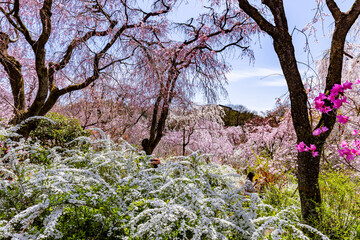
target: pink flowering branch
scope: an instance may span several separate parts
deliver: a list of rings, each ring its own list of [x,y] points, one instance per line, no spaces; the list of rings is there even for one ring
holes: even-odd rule
[[[335,83],[328,96],[324,93],[320,93],[318,97],[316,97],[314,102],[315,108],[321,112],[326,114],[330,112],[334,112],[341,107],[343,103],[347,103],[346,100],[346,96],[344,96],[345,90],[351,90],[353,83],[346,81],[343,85],[337,84]],[[341,141],[341,147],[338,151],[340,157],[344,157],[348,162],[352,160],[360,154],[360,140],[355,139],[352,145],[354,146],[352,149],[346,141]],[[312,152],[312,156],[315,157],[319,155],[314,144],[310,144],[310,147],[305,144],[304,142],[300,142],[296,147],[298,152]],[[329,130],[327,126],[323,126],[316,128],[313,132],[313,136],[320,136]],[[348,123],[349,119],[349,116],[345,116],[341,114],[336,116],[337,122],[344,125]],[[354,130],[352,135],[358,135],[359,131]],[[360,80],[356,80],[356,84],[360,84]]]
[[[310,146],[307,146],[304,142],[300,142],[300,143],[296,145],[296,149],[300,152],[311,152],[313,157],[319,156],[317,155],[319,154],[315,145],[314,144],[310,144]]]

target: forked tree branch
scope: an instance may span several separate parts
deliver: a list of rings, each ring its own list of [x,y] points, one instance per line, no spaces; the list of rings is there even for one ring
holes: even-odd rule
[[[240,8],[244,10],[246,12],[254,19],[261,29],[269,34],[269,35],[274,36],[277,34],[278,30],[277,28],[265,19],[257,9],[250,4],[249,3],[247,0],[238,0]]]

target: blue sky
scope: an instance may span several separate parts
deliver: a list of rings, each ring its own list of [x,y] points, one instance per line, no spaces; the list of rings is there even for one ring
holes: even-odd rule
[[[271,39],[267,36],[260,36],[260,41],[257,39],[251,47],[254,51],[255,61],[250,64],[247,58],[242,59],[238,58],[229,59],[229,62],[232,66],[232,71],[227,75],[229,83],[226,87],[229,96],[219,102],[223,104],[240,104],[245,106],[251,110],[255,110],[259,112],[269,110],[273,108],[277,98],[287,93],[287,86],[283,76],[279,62],[273,48]],[[315,13],[316,4],[314,0],[284,0],[289,26],[291,30],[295,27],[301,30],[309,23],[311,23]],[[325,22],[319,22],[315,25],[318,30],[309,37],[309,44],[311,53],[314,60],[320,59],[322,55],[330,46],[329,31],[332,25],[332,19],[330,15]],[[308,63],[308,52],[304,51],[306,39],[304,35],[295,31],[293,35],[293,40],[296,50],[298,61],[304,62]],[[182,10],[175,15],[176,18],[185,19],[195,13],[195,9],[201,8],[201,1],[197,1],[193,0]],[[352,0],[343,1],[337,1],[340,6],[341,10],[346,11],[350,8]],[[306,71],[306,67],[299,63],[300,71]],[[326,7],[323,12],[329,13]]]

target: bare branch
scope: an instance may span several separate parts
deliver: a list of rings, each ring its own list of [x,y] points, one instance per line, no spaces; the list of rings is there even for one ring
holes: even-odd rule
[[[354,22],[358,18],[360,10],[360,1],[358,0],[356,0],[349,11],[345,14],[349,20],[349,21]]]
[[[13,39],[9,39],[9,42],[13,43],[19,40],[19,35],[17,30],[15,28],[16,38]]]
[[[283,0],[262,0],[263,3],[269,7],[271,11],[274,18],[274,21],[277,27],[282,29],[288,31],[288,26],[286,17],[284,9]]]
[[[22,21],[19,15],[19,0],[15,0],[14,2],[14,6],[13,10],[8,13],[9,14],[4,13],[6,17],[9,21],[12,26],[21,32],[24,36],[27,42],[32,46],[36,43],[35,42],[32,38],[29,31],[28,30],[25,25]],[[11,18],[12,15],[15,18],[16,22],[16,24]],[[2,9],[1,11],[3,11]]]
[[[331,13],[335,20],[335,21],[339,21],[343,14],[338,6],[334,0],[326,0],[326,3]]]
[[[42,31],[39,38],[33,46],[33,47],[36,53],[39,49],[43,49],[49,38],[51,33],[51,14],[52,16],[51,10],[52,4],[52,0],[44,0],[43,6],[40,10],[40,17],[42,25]]]
[[[274,36],[277,34],[278,30],[278,29],[264,18],[256,8],[249,4],[250,3],[246,0],[238,0],[240,8],[244,10],[250,17],[254,19],[261,29],[269,34],[269,35]]]

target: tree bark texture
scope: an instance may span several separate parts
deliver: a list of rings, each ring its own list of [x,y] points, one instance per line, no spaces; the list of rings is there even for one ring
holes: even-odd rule
[[[326,126],[329,131],[317,137],[313,136],[312,129],[308,115],[307,96],[298,67],[291,35],[289,34],[287,21],[282,0],[264,0],[261,2],[269,8],[273,16],[274,24],[266,20],[257,8],[253,7],[247,0],[238,0],[239,5],[242,10],[257,22],[261,29],[272,37],[275,51],[277,55],[288,86],[291,104],[291,113],[294,127],[297,137],[297,142],[304,142],[306,145],[315,144],[320,155],[314,158],[310,152],[299,152],[297,161],[298,165],[297,174],[302,214],[304,220],[311,225],[317,224],[321,219],[321,214],[320,210],[321,202],[321,195],[318,181],[320,169],[320,157],[324,143],[333,128],[336,121],[336,111],[332,111],[327,114],[323,113],[319,122],[315,129],[321,126]],[[360,13],[360,0],[356,0],[350,10],[346,13],[341,12],[334,0],[327,0],[326,3],[335,21],[335,28],[331,43],[330,56],[330,62],[326,79],[325,94],[329,93],[334,84],[341,84],[341,78],[345,40],[348,32]]]

